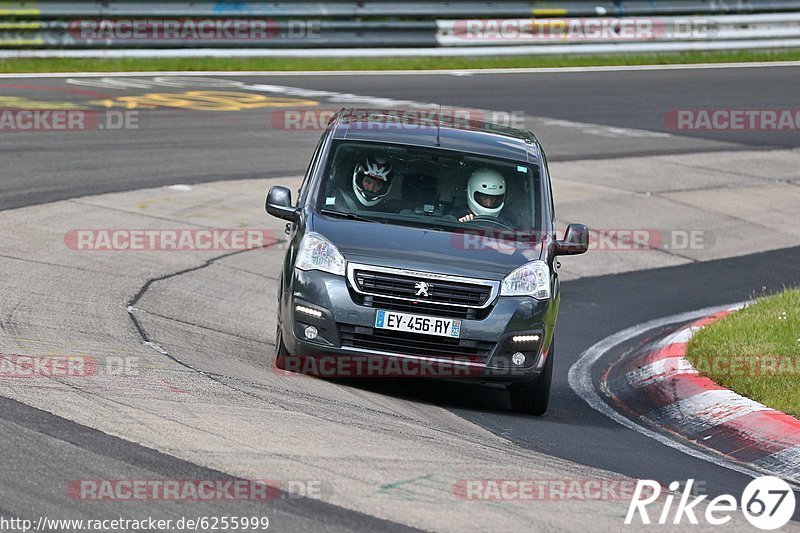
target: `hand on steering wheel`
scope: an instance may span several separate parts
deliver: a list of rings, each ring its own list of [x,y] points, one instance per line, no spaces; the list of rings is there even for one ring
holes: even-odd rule
[[[471,213],[470,213],[458,219],[460,223],[461,222],[469,222],[473,221],[486,222],[490,222],[509,230],[513,231],[514,229],[509,223],[502,219],[496,217],[483,215],[477,216]]]

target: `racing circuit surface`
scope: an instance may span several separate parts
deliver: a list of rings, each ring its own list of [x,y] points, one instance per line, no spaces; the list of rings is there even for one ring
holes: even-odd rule
[[[105,361],[111,356],[137,356],[142,374],[85,380],[0,381],[0,431],[5,445],[0,487],[4,516],[94,517],[265,514],[277,530],[376,530],[529,527],[614,530],[621,525],[628,502],[545,502],[504,504],[460,501],[452,489],[458,479],[632,477],[662,481],[701,479],[709,495],[739,494],[751,478],[722,465],[688,455],[620,425],[592,409],[569,385],[567,371],[591,345],[625,328],[665,316],[738,302],[800,281],[800,136],[796,130],[676,131],[670,119],[680,109],[793,109],[800,66],[776,67],[696,68],[549,73],[330,75],[176,75],[21,77],[0,79],[0,108],[114,110],[130,127],[92,127],[78,131],[2,131],[0,195],[3,279],[0,301],[0,352],[16,354],[83,354]],[[594,228],[658,229],[663,236],[689,230],[704,232],[706,245],[678,250],[667,246],[645,251],[606,249],[563,260],[562,294],[551,408],[543,418],[513,415],[505,391],[470,383],[396,380],[342,383],[283,376],[271,369],[276,277],[282,261],[282,225],[262,212],[267,186],[286,183],[295,191],[320,134],[312,118],[343,106],[385,107],[438,103],[522,122],[539,136],[550,160],[559,226],[578,221]],[[269,502],[80,501],[65,489],[75,479],[214,479],[321,480],[321,498],[278,498]],[[76,228],[267,227],[275,238],[265,249],[242,253],[80,252],[70,248],[64,236]],[[613,359],[680,323],[630,339],[606,356]],[[286,113],[306,113],[302,128],[286,119]]]

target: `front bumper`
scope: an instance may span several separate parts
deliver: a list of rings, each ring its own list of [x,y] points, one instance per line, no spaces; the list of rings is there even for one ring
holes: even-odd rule
[[[381,368],[392,368],[386,375],[417,377],[477,378],[481,380],[503,382],[533,381],[541,374],[551,343],[558,303],[557,291],[551,301],[541,301],[528,297],[498,297],[482,319],[461,319],[461,333],[457,347],[441,348],[440,344],[450,340],[426,335],[392,334],[374,327],[377,308],[356,303],[345,278],[322,272],[295,269],[289,286],[283,295],[281,320],[285,346],[295,358],[289,364],[299,371],[322,370],[324,364],[325,372],[342,373],[342,377],[369,369],[367,375],[378,376]],[[511,355],[518,352],[525,354],[524,365],[513,365]],[[522,335],[535,336],[537,341],[515,341],[514,337]],[[313,340],[307,338],[306,329],[312,325],[317,332]],[[393,337],[394,346],[386,342],[387,334]]]

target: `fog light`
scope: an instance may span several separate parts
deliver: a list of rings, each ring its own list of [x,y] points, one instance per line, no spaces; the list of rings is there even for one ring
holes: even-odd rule
[[[522,352],[517,352],[512,355],[511,359],[513,363],[517,366],[520,366],[524,364],[525,360],[525,356]]]
[[[318,331],[316,327],[312,326],[307,326],[304,331],[304,334],[307,339],[312,340],[316,338],[318,334]]]
[[[535,342],[539,340],[539,335],[519,335],[512,338],[513,342]]]
[[[296,311],[318,318],[322,317],[322,312],[318,310],[303,306],[297,305],[295,308]]]

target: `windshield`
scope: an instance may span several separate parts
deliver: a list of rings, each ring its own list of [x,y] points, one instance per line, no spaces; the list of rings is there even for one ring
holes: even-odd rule
[[[501,229],[525,232],[540,230],[543,206],[539,170],[536,165],[466,154],[444,150],[378,143],[340,141],[333,146],[317,203],[317,210],[332,216],[347,216],[351,218],[427,227],[448,231],[461,231],[468,228]]]

